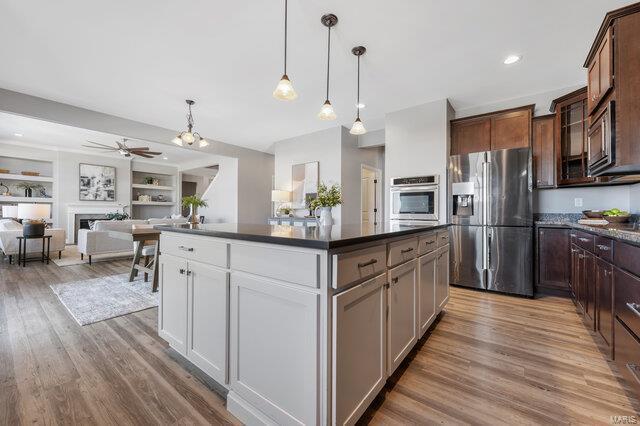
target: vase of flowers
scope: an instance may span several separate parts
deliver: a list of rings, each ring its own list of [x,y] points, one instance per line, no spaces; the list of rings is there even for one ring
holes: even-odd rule
[[[318,222],[319,226],[329,226],[333,225],[332,208],[342,203],[341,187],[337,184],[333,184],[330,188],[325,183],[320,183],[318,189],[318,193],[316,198],[311,201],[311,206],[314,210],[314,214],[317,218],[319,210],[319,215]]]
[[[186,196],[182,198],[182,206],[186,208],[187,206],[190,210],[190,224],[199,224],[197,210],[200,207],[207,207],[208,205],[206,201],[196,195],[191,196]]]

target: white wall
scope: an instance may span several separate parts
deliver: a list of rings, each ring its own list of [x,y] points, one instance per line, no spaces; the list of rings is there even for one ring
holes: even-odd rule
[[[211,184],[203,194],[201,198],[207,201],[208,207],[198,209],[198,215],[203,215],[206,219],[206,223],[251,223],[239,220],[238,187],[238,159],[234,158],[221,158],[219,162],[219,170]]]
[[[358,139],[361,137],[354,136],[349,133],[349,129],[341,126],[341,182],[343,198],[343,204],[341,208],[341,218],[342,224],[361,224],[361,166],[366,165],[378,169],[382,172],[384,166],[383,149],[378,147],[370,148],[358,148]],[[380,183],[384,182],[384,174]],[[381,205],[384,206],[384,197]]]
[[[634,214],[640,214],[640,184],[636,184],[629,187],[629,211]]]
[[[446,196],[447,162],[449,155],[449,120],[454,112],[447,99],[445,99],[386,114],[385,119],[385,194],[389,193],[391,179],[395,177],[403,177],[435,174],[440,177],[440,183],[439,216],[440,220],[446,220]],[[390,208],[390,200],[386,200],[385,220],[389,220]]]
[[[330,185],[334,183],[341,184],[341,127],[337,126],[332,128],[280,141],[274,143],[275,165],[275,189],[292,191],[292,165],[318,161],[320,181]],[[333,209],[333,216],[336,224],[341,224],[341,207],[339,206]],[[304,214],[304,210],[297,213]]]

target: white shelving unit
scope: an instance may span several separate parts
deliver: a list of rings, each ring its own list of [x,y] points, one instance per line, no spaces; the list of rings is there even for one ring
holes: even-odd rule
[[[132,218],[137,219],[160,218],[168,216],[177,212],[177,200],[178,194],[176,186],[177,182],[177,174],[160,173],[156,171],[146,171],[142,169],[131,171],[131,212]],[[155,200],[149,201],[141,201],[138,199],[139,195],[150,195]],[[144,183],[147,177],[153,178],[158,180],[158,185]],[[157,198],[163,198],[162,202]]]
[[[36,159],[7,156],[0,156],[0,169],[10,170],[8,173],[0,173],[0,182],[9,188],[10,195],[0,195],[0,205],[23,203],[44,203],[52,205],[52,216],[56,214],[57,202],[57,184],[54,177],[55,173],[55,162],[44,159]],[[19,183],[28,182],[41,185],[45,189],[47,197],[41,197],[39,191],[34,191],[33,197],[28,197],[24,196],[24,189],[18,187]],[[39,173],[39,176],[21,174],[26,171]],[[51,224],[55,216],[47,220]]]

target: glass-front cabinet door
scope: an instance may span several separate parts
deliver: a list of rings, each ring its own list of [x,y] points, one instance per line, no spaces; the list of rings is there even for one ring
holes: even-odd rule
[[[559,154],[558,163],[558,185],[567,185],[593,182],[592,178],[588,177],[588,157],[587,134],[588,118],[587,111],[587,95],[585,89],[575,96],[556,105],[558,141]]]

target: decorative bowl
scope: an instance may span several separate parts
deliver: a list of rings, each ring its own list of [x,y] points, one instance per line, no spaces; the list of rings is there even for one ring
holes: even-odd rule
[[[597,218],[603,218],[603,211],[597,210],[584,210],[586,211],[582,211],[582,214],[586,216],[588,218],[592,218],[596,219]]]
[[[625,215],[627,216],[604,216],[604,219],[611,223],[624,223],[628,222],[631,216],[629,215]]]

